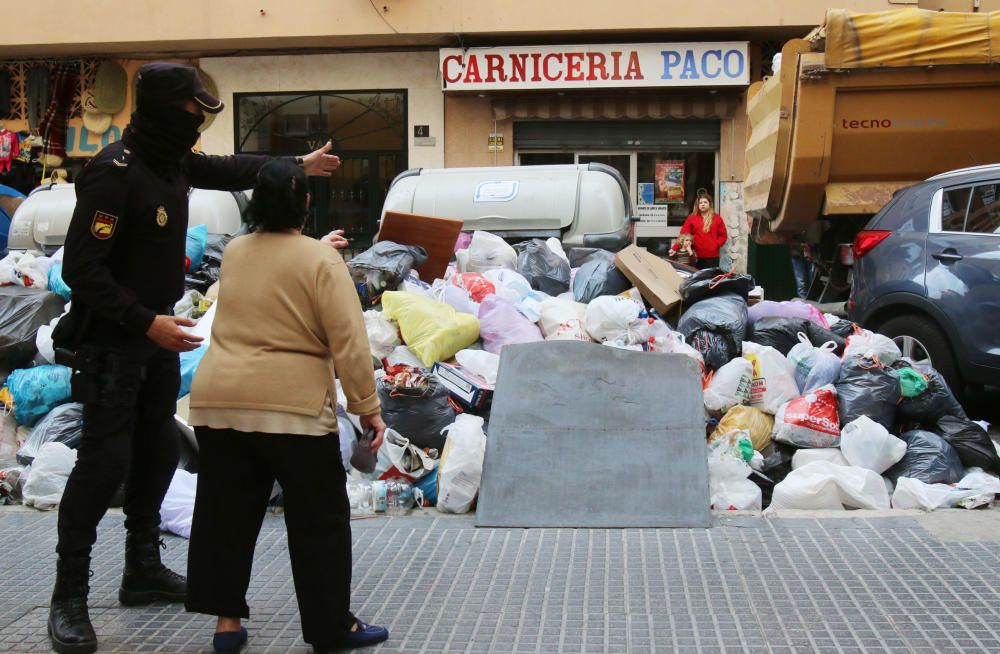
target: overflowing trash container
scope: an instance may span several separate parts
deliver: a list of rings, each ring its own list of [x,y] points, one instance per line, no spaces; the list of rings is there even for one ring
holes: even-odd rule
[[[761,294],[752,277],[716,268],[698,271],[674,266],[633,245],[617,253],[593,248],[563,248],[558,239],[528,239],[512,245],[491,232],[461,233],[442,277],[421,280],[416,271],[429,257],[421,243],[381,242],[347,262],[364,312],[376,383],[388,432],[377,457],[365,459],[359,417],[338,411],[352,516],[398,515],[420,505],[455,514],[474,510],[482,474],[492,404],[503,348],[523,343],[572,340],[660,355],[681,355],[696,360],[702,379],[711,504],[716,510],[857,509],[976,507],[991,504],[1000,490],[1000,454],[983,424],[970,419],[941,375],[925,363],[906,360],[892,340],[801,302],[754,301]],[[57,505],[81,434],[82,410],[69,397],[69,370],[52,362],[50,330],[64,312],[67,295],[57,255],[0,261],[0,273],[9,285],[0,289],[0,362],[11,368],[0,393],[0,503],[24,502],[44,509]],[[174,312],[197,320],[212,312],[222,252],[229,239],[194,230],[189,236],[188,290]],[[194,483],[191,473],[180,470],[164,501],[164,528],[183,534],[189,529]],[[188,388],[205,348],[187,354],[181,365]]]

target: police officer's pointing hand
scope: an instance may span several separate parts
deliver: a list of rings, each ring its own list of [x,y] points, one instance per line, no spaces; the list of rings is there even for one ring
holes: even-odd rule
[[[339,167],[341,162],[339,156],[327,154],[332,150],[333,146],[332,141],[328,141],[324,146],[302,157],[302,167],[306,174],[310,176],[322,176],[327,177],[331,176],[332,171]]]

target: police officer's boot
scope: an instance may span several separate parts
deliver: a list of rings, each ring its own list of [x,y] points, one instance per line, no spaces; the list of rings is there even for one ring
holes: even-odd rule
[[[121,587],[119,591],[119,600],[122,605],[129,606],[144,605],[156,600],[164,600],[170,602],[183,602],[186,595],[186,578],[166,568],[161,562],[159,549],[166,547],[159,537],[159,530],[154,528],[148,530],[128,533],[126,538],[125,563]]]
[[[57,562],[57,572],[55,586],[50,605],[50,613],[48,623],[48,631],[54,650],[62,654],[89,654],[97,650],[97,638],[90,620],[87,604],[89,590],[90,560],[87,556],[68,558],[60,557]]]

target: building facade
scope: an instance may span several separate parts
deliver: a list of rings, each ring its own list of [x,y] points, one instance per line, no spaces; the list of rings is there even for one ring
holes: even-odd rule
[[[745,95],[748,84],[770,73],[771,57],[788,38],[803,36],[822,22],[829,3],[816,0],[692,3],[675,0],[628,0],[612,5],[592,1],[398,0],[259,0],[175,0],[170,3],[134,0],[119,2],[106,16],[85,4],[61,7],[56,19],[49,8],[22,6],[23,22],[0,47],[0,70],[8,72],[11,105],[4,128],[28,132],[29,71],[40,66],[71,66],[78,72],[67,114],[67,165],[76,165],[119,136],[130,115],[133,73],[144,60],[168,59],[196,64],[213,82],[228,107],[203,133],[201,147],[211,153],[254,152],[301,155],[330,138],[345,163],[332,179],[314,181],[313,233],[340,226],[361,243],[371,240],[386,192],[395,175],[409,168],[603,162],[621,171],[640,217],[636,235],[656,248],[676,233],[700,192],[712,195],[731,232],[726,254],[737,267],[745,266],[747,231],[742,205]],[[119,61],[129,77],[128,100],[101,135],[92,134],[85,125],[82,99],[99,63]],[[856,11],[879,11],[909,6],[963,11],[1000,9],[1000,0],[844,0],[839,6]]]

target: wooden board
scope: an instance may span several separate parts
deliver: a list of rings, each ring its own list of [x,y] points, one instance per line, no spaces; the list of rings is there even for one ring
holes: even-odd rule
[[[421,246],[426,250],[428,257],[427,261],[417,269],[421,280],[430,283],[435,279],[444,277],[448,264],[453,254],[455,245],[463,226],[463,221],[391,211],[387,211],[382,221],[376,241],[391,241],[405,245]]]

